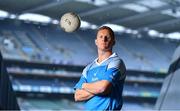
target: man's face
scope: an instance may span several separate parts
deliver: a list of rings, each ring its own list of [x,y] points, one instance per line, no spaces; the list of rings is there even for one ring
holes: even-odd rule
[[[96,45],[99,50],[105,50],[103,51],[111,50],[113,45],[114,45],[114,38],[112,37],[111,36],[108,30],[107,29],[103,29],[99,31],[98,31],[96,40],[95,41]]]

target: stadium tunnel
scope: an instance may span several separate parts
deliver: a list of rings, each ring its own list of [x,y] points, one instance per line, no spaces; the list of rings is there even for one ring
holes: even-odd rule
[[[9,73],[8,75],[7,70],[2,57],[1,52],[0,54],[0,110],[18,110],[20,109],[17,101],[16,95],[12,87],[12,82],[11,84]]]
[[[166,110],[180,110],[180,105],[179,107],[180,99],[180,88],[179,90],[178,86],[180,83],[180,53],[180,45],[175,51],[173,55],[172,62],[169,68],[169,70],[168,74],[169,74],[165,79],[163,83],[163,86],[162,86],[160,95],[156,103],[155,107],[156,109],[161,111]]]

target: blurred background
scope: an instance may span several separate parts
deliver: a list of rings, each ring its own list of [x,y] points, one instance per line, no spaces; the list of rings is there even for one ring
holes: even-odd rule
[[[7,74],[10,80],[9,83],[13,90],[17,99],[17,103],[21,110],[75,110],[79,110],[83,109],[83,102],[75,102],[73,98],[73,87],[79,79],[83,68],[97,57],[96,47],[94,43],[96,35],[96,30],[99,26],[106,25],[112,28],[115,32],[117,41],[114,50],[125,62],[127,69],[127,75],[123,92],[124,104],[122,110],[148,110],[159,109],[164,107],[176,110],[180,109],[178,103],[180,99],[177,89],[179,83],[180,77],[173,77],[180,74],[179,65],[180,64],[179,60],[180,52],[178,48],[180,45],[180,0],[25,0],[0,0],[0,49],[3,59],[3,63],[7,69],[7,73],[3,72],[0,75]],[[66,33],[60,29],[59,21],[62,15],[68,12],[75,12],[81,17],[81,25],[80,29],[72,33]],[[170,96],[172,100],[168,99],[169,96],[163,96],[169,94],[174,95],[173,98]],[[171,103],[165,103],[166,99],[174,105],[168,106]],[[1,78],[1,85],[5,84]],[[1,103],[6,103],[1,98]],[[4,88],[0,87],[1,93]],[[3,110],[3,105],[0,106]],[[171,93],[168,92],[169,89]]]

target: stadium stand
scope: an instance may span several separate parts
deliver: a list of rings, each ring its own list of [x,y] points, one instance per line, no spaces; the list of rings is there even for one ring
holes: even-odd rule
[[[73,87],[78,80],[84,67],[87,64],[96,57],[96,52],[94,43],[95,35],[95,30],[89,29],[81,29],[73,34],[64,33],[57,26],[50,24],[45,25],[29,23],[25,23],[24,21],[6,19],[4,20],[0,20],[1,25],[0,28],[0,40],[3,42],[6,37],[11,38],[13,44],[13,50],[7,49],[5,44],[0,45],[3,57],[6,61],[8,73],[11,75],[12,79],[13,88],[17,94],[19,106],[22,110],[26,110],[35,109],[35,110],[47,108],[48,109],[83,109],[82,103],[74,103],[73,96]],[[166,75],[169,64],[171,60],[171,53],[178,45],[178,41],[159,38],[134,38],[133,36],[116,33],[117,39],[116,45],[114,49],[120,56],[124,60],[128,70],[123,95],[125,102],[123,109],[125,110],[130,108],[141,109],[153,109],[157,99],[160,94],[162,83]],[[47,100],[46,98],[52,98]]]
[[[19,23],[17,27],[16,24],[11,20],[10,22],[15,25],[11,27],[8,20],[3,20],[2,26],[5,31],[12,37],[10,38],[15,38],[16,41],[20,42],[19,48],[15,48],[22,54],[19,56],[24,56],[27,60],[35,60],[35,57],[39,58],[45,58],[41,59],[47,62],[58,63],[81,65],[85,65],[91,60],[95,59],[95,48],[94,41],[95,33],[90,30],[86,30],[75,32],[78,34],[70,34],[63,32],[55,26],[51,26],[35,25],[28,23]],[[118,52],[123,59],[124,59],[126,64],[129,69],[136,69],[152,71],[162,71],[166,72],[168,67],[168,63],[170,62],[170,53],[174,50],[169,50],[177,48],[177,42],[173,42],[169,40],[157,39],[139,39],[131,37],[127,37],[122,35],[117,34],[117,46],[113,49]],[[167,46],[169,53],[162,48]],[[83,62],[77,61],[80,55]],[[23,31],[19,26],[20,27],[24,27]],[[49,51],[53,52],[53,54],[50,54]],[[7,37],[7,34],[2,35]],[[82,53],[86,55],[81,56]],[[35,55],[34,59],[31,57]],[[152,43],[156,43],[153,46]],[[156,62],[160,60],[162,62]],[[6,25],[6,28],[3,26]],[[71,43],[71,46],[68,44]],[[20,38],[24,38],[20,40]],[[11,28],[14,27],[14,29]],[[82,42],[82,44],[79,43]],[[8,27],[9,24],[9,29]]]
[[[73,96],[74,91],[73,87],[78,80],[84,67],[91,61],[95,59],[96,55],[96,47],[94,41],[96,34],[95,28],[104,25],[112,26],[113,30],[118,29],[116,33],[117,41],[114,50],[124,61],[127,67],[127,73],[123,95],[124,100],[123,111],[142,111],[146,110],[150,111],[163,110],[180,110],[179,105],[180,101],[178,84],[180,79],[179,63],[179,51],[176,51],[172,58],[172,55],[176,47],[180,46],[180,0],[25,0],[0,0],[0,51],[3,57],[1,60],[1,66],[0,85],[0,110],[9,110],[13,109],[28,110],[83,110],[83,102],[75,102]],[[62,15],[68,12],[74,12],[80,16],[82,28],[72,33],[64,33],[59,26],[59,20]],[[15,94],[17,98],[18,104],[14,98]],[[87,27],[82,25],[89,25]]]
[[[113,50],[117,52],[124,61],[127,67],[127,75],[123,93],[124,103],[122,111],[147,110],[180,110],[179,104],[179,90],[178,86],[179,82],[179,54],[180,46],[173,55],[174,51],[180,44],[180,21],[179,16],[180,10],[180,0],[25,0],[0,0],[0,51],[3,57],[1,61],[0,90],[0,109],[5,110],[15,109],[28,110],[83,110],[83,102],[75,102],[73,96],[74,91],[73,87],[78,80],[84,67],[91,61],[97,57],[96,48],[94,41],[96,35],[95,26],[108,25],[114,29],[119,31],[115,32],[117,39],[116,45]],[[81,17],[82,28],[72,33],[66,33],[61,30],[59,26],[59,19],[64,13],[73,11]],[[88,27],[84,28],[85,23]],[[18,102],[17,105],[16,98]]]

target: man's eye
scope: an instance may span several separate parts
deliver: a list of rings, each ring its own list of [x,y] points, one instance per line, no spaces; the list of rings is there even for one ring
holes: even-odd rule
[[[108,36],[106,38],[109,40],[112,38]]]

